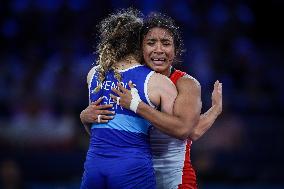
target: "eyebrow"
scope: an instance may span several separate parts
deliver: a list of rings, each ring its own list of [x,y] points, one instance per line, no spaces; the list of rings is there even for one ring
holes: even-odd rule
[[[164,42],[172,42],[172,40],[167,38],[162,38],[161,41]]]
[[[169,41],[173,41],[172,38],[168,37],[164,37],[166,38],[162,38],[161,41],[164,42]],[[149,37],[145,40],[150,41],[157,41],[157,38],[151,37]]]

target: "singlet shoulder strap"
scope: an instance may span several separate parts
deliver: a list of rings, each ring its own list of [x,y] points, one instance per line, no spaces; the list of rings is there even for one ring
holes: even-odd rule
[[[177,82],[179,78],[183,77],[186,73],[176,69],[172,67],[171,70],[171,74],[169,78],[170,78],[172,82],[176,85]]]

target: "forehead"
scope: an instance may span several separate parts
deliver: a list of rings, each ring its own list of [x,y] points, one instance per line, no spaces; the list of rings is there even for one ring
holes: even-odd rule
[[[153,27],[155,28],[150,29],[146,35],[145,36],[146,39],[152,38],[167,39],[173,40],[173,36],[172,36],[171,32],[170,32],[166,29],[158,27]]]

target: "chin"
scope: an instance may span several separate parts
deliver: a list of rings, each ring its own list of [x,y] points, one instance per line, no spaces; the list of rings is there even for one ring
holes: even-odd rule
[[[156,72],[166,76],[169,76],[169,72],[168,69],[164,68],[159,68],[153,71],[155,71]]]
[[[150,67],[153,71],[158,72],[165,72],[168,68],[168,66],[164,65],[159,65],[151,64],[147,64],[149,68]]]
[[[151,69],[157,72],[161,72],[165,70],[166,69],[160,66],[154,66],[152,67],[151,68]]]

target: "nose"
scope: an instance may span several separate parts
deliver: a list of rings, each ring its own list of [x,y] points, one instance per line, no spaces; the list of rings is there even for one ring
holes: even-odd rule
[[[159,54],[163,54],[164,52],[164,51],[163,47],[161,43],[157,43],[155,46],[154,53]]]

